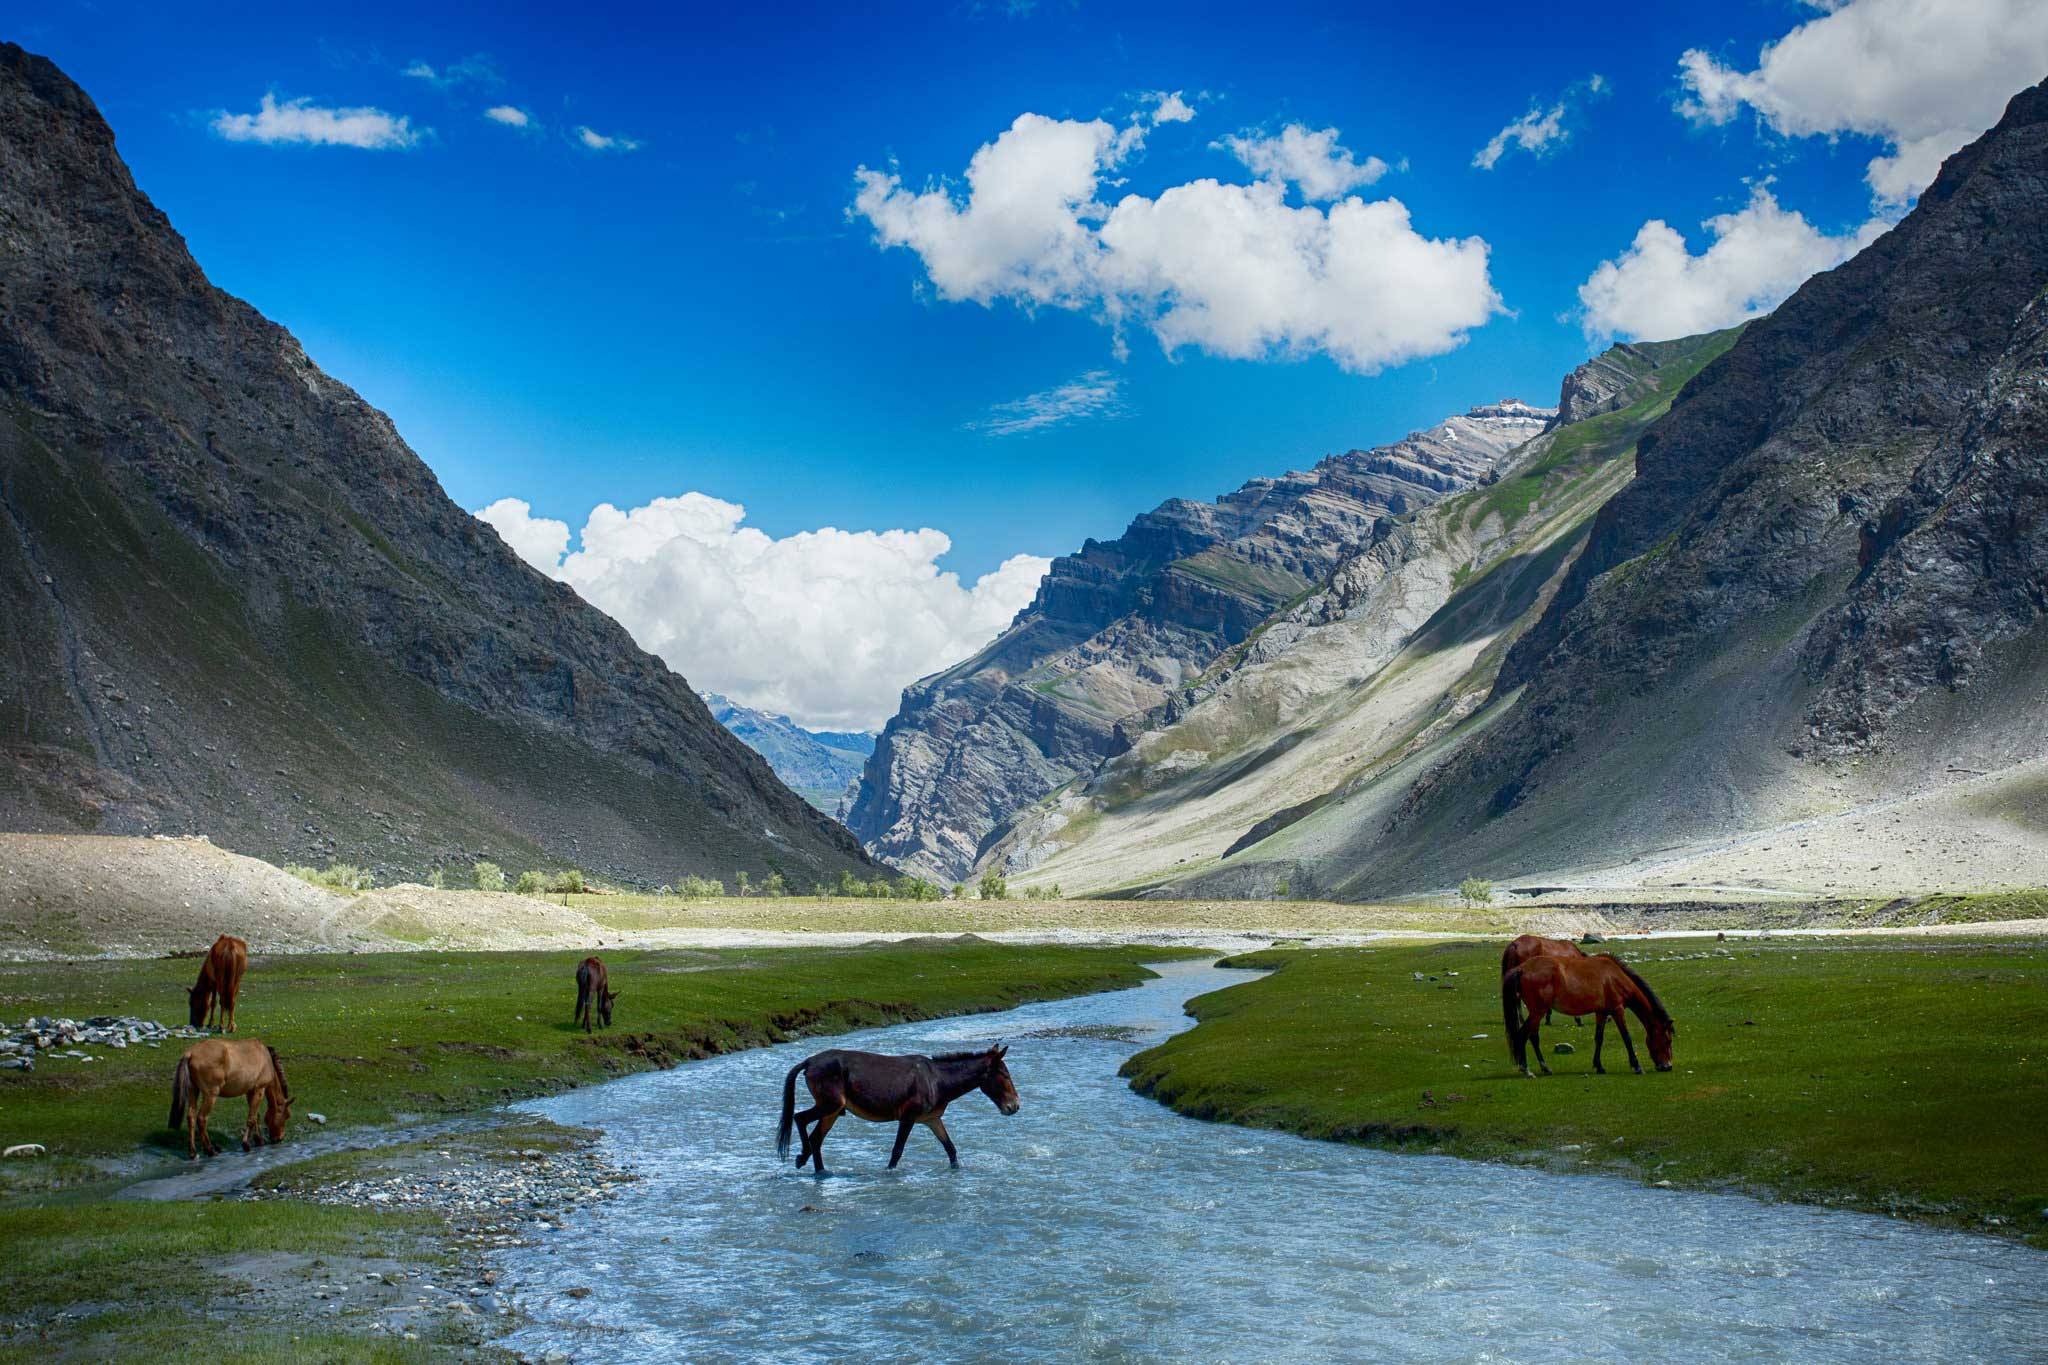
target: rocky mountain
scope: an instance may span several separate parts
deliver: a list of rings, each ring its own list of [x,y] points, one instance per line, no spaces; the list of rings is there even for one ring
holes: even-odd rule
[[[1797,867],[1805,890],[1997,886],[2048,850],[2048,308],[2048,83],[2016,96],[1997,127],[1953,156],[1910,214],[1851,261],[1813,279],[1703,368],[1632,442],[1631,477],[1596,502],[1559,561],[1537,549],[1525,569],[1545,582],[1512,619],[1463,595],[1484,582],[1471,574],[1389,662],[1333,684],[1311,678],[1296,721],[1261,739],[1271,767],[1314,742],[1316,706],[1345,709],[1359,693],[1419,693],[1359,748],[1369,760],[1330,785],[1311,773],[1296,805],[1244,830],[1227,846],[1122,860],[1123,881],[1165,894],[1316,894],[1360,898],[1440,889],[1471,873],[1506,883],[1613,884],[1639,866],[1701,869],[1714,885],[1772,886],[1776,869]],[[1397,580],[1409,560],[1392,536],[1358,567],[1358,582]],[[1068,888],[1087,883],[1057,849],[1039,861]],[[1626,408],[1559,427],[1547,440],[1622,419]],[[1486,646],[1456,679],[1457,647]],[[1525,455],[1495,489],[1535,472]],[[1425,513],[1409,538],[1441,532]],[[1182,799],[1156,807],[1170,824]],[[1010,856],[1033,857],[1021,833]]]
[[[883,730],[848,815],[848,825],[875,855],[919,875],[955,881],[977,860],[985,840],[1015,813],[1124,749],[1147,713],[1162,705],[1280,607],[1314,590],[1346,555],[1373,535],[1375,526],[1479,483],[1505,453],[1541,432],[1554,414],[1512,399],[1471,410],[1388,446],[1325,458],[1310,470],[1254,480],[1211,504],[1175,499],[1140,517],[1115,542],[1088,541],[1078,553],[1055,560],[1034,601],[1003,634],[972,658],[906,689],[902,708]]]
[[[526,567],[492,530],[450,501],[383,414],[319,369],[287,332],[210,284],[165,216],[136,188],[94,103],[48,61],[0,43],[0,766],[0,825],[20,831],[192,832],[273,861],[348,858],[392,875],[485,855],[512,867],[570,863],[629,882],[779,868],[794,879],[869,866],[853,839],[778,782],[766,763],[715,721],[693,689],[572,591]]]
[[[1733,330],[1667,343],[1614,346],[1566,376],[1560,411],[1590,392],[1602,395],[1573,421],[1559,421],[1505,457],[1489,482],[1378,525],[1314,593],[1280,611],[1168,700],[1125,752],[1105,760],[1092,774],[1022,812],[990,840],[982,858],[1025,884],[1057,880],[1066,891],[1128,890],[1205,872],[1243,848],[1259,844],[1454,729],[1484,701],[1507,645],[1538,613],[1579,549],[1593,511],[1627,482],[1637,437],[1667,409],[1684,383],[1735,340]],[[1276,867],[1231,888],[1239,894],[1310,893],[1313,876]]]
[[[745,707],[719,694],[707,693],[703,696],[714,718],[763,757],[784,783],[824,813],[834,813],[847,798],[876,742],[874,733],[811,731],[796,725],[790,718]]]

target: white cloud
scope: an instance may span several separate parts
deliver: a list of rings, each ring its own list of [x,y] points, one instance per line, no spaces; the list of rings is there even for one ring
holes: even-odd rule
[[[1150,119],[1154,125],[1187,122],[1195,119],[1196,111],[1183,97],[1183,91],[1166,92],[1160,91],[1148,94],[1145,98],[1153,102],[1154,106]]]
[[[1358,373],[1449,350],[1502,307],[1488,277],[1488,246],[1481,238],[1431,239],[1415,232],[1400,201],[1345,199],[1326,210],[1290,206],[1274,179],[1236,186],[1207,178],[1168,189],[1155,199],[1131,193],[1111,207],[1097,201],[1102,178],[1143,145],[1143,129],[1135,123],[1119,132],[1104,121],[1055,120],[1028,113],[972,156],[963,200],[946,184],[913,191],[896,173],[860,168],[851,215],[867,218],[881,247],[905,247],[917,253],[939,298],[1087,310],[1122,334],[1126,324],[1147,325],[1169,352],[1186,345],[1236,359],[1321,353]]]
[[[401,70],[403,75],[446,89],[467,84],[494,89],[505,82],[489,55],[479,53],[459,60],[440,70],[424,60],[414,60]]]
[[[1691,255],[1682,236],[1661,219],[1646,222],[1620,257],[1602,263],[1578,291],[1589,337],[1624,336],[1649,340],[1668,339],[1726,327],[1775,307],[1812,275],[1840,264],[1882,233],[1888,224],[1874,218],[1852,233],[1836,236],[1820,232],[1799,213],[1782,209],[1768,189],[1758,186],[1744,209],[1708,219],[1704,225],[1714,240],[1701,255]]]
[[[993,405],[987,417],[967,427],[997,437],[1029,434],[1071,421],[1119,415],[1123,410],[1120,378],[1106,370],[1094,370],[1047,390]]]
[[[485,109],[483,117],[506,126],[517,128],[528,128],[532,122],[530,114],[522,108],[508,105],[500,105]]]
[[[1374,155],[1357,164],[1352,153],[1338,144],[1338,129],[1310,130],[1299,124],[1290,124],[1277,137],[1251,132],[1225,138],[1215,145],[1230,151],[1256,176],[1297,184],[1306,200],[1316,202],[1335,200],[1357,187],[1374,183],[1388,171],[1387,164]]]
[[[637,149],[643,144],[638,140],[623,136],[601,134],[587,126],[579,126],[575,131],[575,138],[586,149],[599,152],[612,151],[629,152]]]
[[[1571,133],[1569,122],[1583,101],[1607,92],[1607,83],[1601,75],[1596,74],[1570,87],[1547,109],[1535,101],[1526,113],[1497,132],[1475,156],[1472,164],[1481,169],[1491,170],[1511,147],[1518,147],[1540,158],[1568,141]]]
[[[816,729],[875,729],[894,713],[904,685],[961,660],[999,633],[1032,597],[1051,560],[1018,554],[969,586],[935,564],[952,543],[937,529],[850,532],[827,528],[777,539],[744,524],[744,507],[695,492],[624,511],[605,503],[589,513],[576,552],[565,555],[570,529],[563,521],[534,517],[525,502],[504,498],[479,512],[528,561],[570,585],[701,690],[713,691]]]
[[[433,66],[423,61],[416,60],[403,69],[402,74],[408,77],[430,81],[438,80],[438,73]]]
[[[1747,105],[1773,130],[1787,137],[1863,134],[1885,141],[1892,151],[1869,162],[1865,178],[1879,204],[1894,207],[1911,201],[1931,182],[1942,160],[1996,122],[2009,98],[2048,74],[2048,4],[2028,0],[1849,0],[1763,47],[1755,70],[1741,71],[1696,48],[1680,57],[1680,79],[1688,92],[1676,108],[1698,124],[1726,124]]]
[[[316,106],[303,98],[279,103],[273,94],[264,94],[257,114],[217,113],[210,127],[226,140],[270,145],[297,144],[348,146],[364,149],[411,148],[419,143],[422,133],[413,129],[407,116],[397,116],[373,107],[331,108]]]

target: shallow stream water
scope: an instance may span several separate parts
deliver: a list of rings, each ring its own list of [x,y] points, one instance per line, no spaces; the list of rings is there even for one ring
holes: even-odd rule
[[[2011,1244],[1862,1215],[1433,1157],[1389,1154],[1185,1119],[1133,1093],[1115,1072],[1133,1051],[1189,1026],[1184,1001],[1247,975],[1180,963],[1133,990],[729,1055],[521,1106],[561,1122],[603,1127],[605,1154],[644,1177],[606,1208],[494,1261],[529,1322],[504,1345],[581,1360],[1312,1361],[1341,1360],[2011,1360],[2040,1358],[2048,1338],[2048,1256]],[[963,1164],[954,1172],[926,1130],[915,1130],[898,1171],[885,1170],[894,1127],[842,1118],[827,1142],[828,1179],[777,1162],[771,1141],[785,1069],[825,1045],[907,1053],[953,1050],[1005,1038],[1024,1109],[1009,1119],[972,1093],[946,1115]]]

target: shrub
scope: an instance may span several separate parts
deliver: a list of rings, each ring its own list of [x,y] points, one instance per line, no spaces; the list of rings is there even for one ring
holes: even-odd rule
[[[751,884],[749,874],[744,870],[738,870],[735,875],[735,884],[736,894],[741,897],[748,897],[751,893]]]
[[[353,892],[371,889],[375,884],[371,873],[354,865],[336,862],[321,870],[301,865],[287,865],[283,870],[289,874],[314,885],[337,891]]]
[[[982,900],[1008,900],[1007,879],[992,869],[981,876],[979,883],[979,895]]]
[[[543,890],[545,885],[545,877],[540,871],[531,869],[521,873],[514,885],[514,890],[521,894],[536,894]]]
[[[437,890],[445,889],[446,883],[446,876],[444,870],[437,865],[429,874],[426,884],[431,888]]]
[[[1493,883],[1475,876],[1468,876],[1459,884],[1458,895],[1469,905],[1490,904],[1494,891]]]
[[[687,898],[701,898],[720,897],[725,894],[725,885],[721,880],[701,878],[693,874],[684,877],[679,881],[676,888],[677,894]]]
[[[771,872],[762,885],[762,892],[764,896],[779,898],[787,894],[787,883],[781,872]]]
[[[506,879],[502,870],[495,862],[479,861],[474,864],[473,875],[477,890],[497,892],[505,889]]]
[[[546,881],[546,890],[552,893],[583,893],[586,888],[585,879],[580,870],[571,868],[549,875]]]

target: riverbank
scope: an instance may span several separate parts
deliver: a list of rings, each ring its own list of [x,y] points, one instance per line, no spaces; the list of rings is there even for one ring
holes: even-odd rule
[[[0,1359],[185,1358],[214,1333],[231,1329],[237,1349],[277,1359],[388,1360],[448,1349],[480,1350],[487,1323],[453,1305],[469,1295],[423,1295],[420,1282],[475,1288],[466,1256],[501,1208],[462,1209],[432,1193],[440,1179],[472,1187],[538,1160],[573,1160],[574,1134],[534,1135],[506,1118],[449,1137],[438,1132],[390,1145],[392,1129],[423,1129],[519,1099],[796,1036],[988,1010],[1137,984],[1159,949],[1005,947],[969,940],[923,941],[843,950],[604,953],[618,997],[614,1029],[588,1037],[570,1023],[575,957],[562,954],[431,953],[255,957],[241,992],[240,1033],[278,1047],[296,1102],[286,1143],[253,1160],[234,1151],[243,1104],[223,1100],[212,1125],[226,1154],[201,1167],[209,1175],[260,1174],[266,1197],[162,1201],[128,1198],[148,1179],[187,1173],[183,1136],[164,1128],[170,1074],[181,1045],[80,1048],[95,1060],[45,1054],[32,1072],[0,1071],[0,1144],[41,1143],[49,1155],[0,1162]],[[0,964],[0,1017],[125,1015],[179,1022],[195,965],[189,960]],[[351,1182],[390,1179],[427,1190],[418,1200],[333,1197]],[[393,1301],[428,1297],[432,1310],[412,1326],[394,1328]],[[763,1125],[772,1123],[773,1096],[763,1096]],[[350,1151],[385,1139],[386,1151]]]
[[[1542,1037],[1572,1046],[1547,1079],[1525,1080],[1511,1066],[1501,1019],[1499,943],[1260,952],[1230,961],[1273,974],[1191,1002],[1199,1026],[1133,1058],[1123,1070],[1135,1088],[1191,1116],[1387,1148],[1627,1175],[1651,1182],[1748,1192],[1911,1218],[2048,1245],[2048,1177],[2039,1160],[2048,1104],[2048,936],[1974,942],[1922,939],[1674,940],[1617,947],[1654,986],[1678,1022],[1673,1073],[1632,1076],[1617,1038],[1609,1036],[1605,1077],[1591,1074],[1593,1031],[1559,1019]]]

